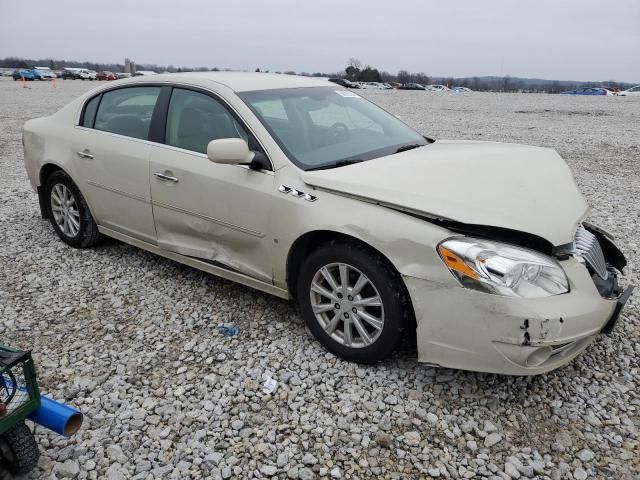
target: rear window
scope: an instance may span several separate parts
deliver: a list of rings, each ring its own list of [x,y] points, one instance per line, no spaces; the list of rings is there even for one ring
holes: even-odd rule
[[[82,120],[81,125],[88,128],[93,128],[97,109],[101,96],[99,95],[94,97],[86,104]]]
[[[152,115],[160,92],[161,87],[129,87],[105,92],[102,96],[95,119],[94,128],[99,130],[141,139],[147,139]]]

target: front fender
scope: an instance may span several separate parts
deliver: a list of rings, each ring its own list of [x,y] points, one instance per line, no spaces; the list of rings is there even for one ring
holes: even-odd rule
[[[401,275],[425,279],[440,278],[444,272],[448,280],[454,280],[438,256],[436,246],[443,240],[451,235],[450,231],[406,214],[381,206],[307,187],[299,186],[300,189],[317,197],[317,201],[309,202],[291,195],[283,195],[276,197],[274,211],[283,213],[274,217],[273,231],[281,234],[275,236],[274,265],[274,284],[286,288],[287,259],[290,251],[297,239],[310,232],[319,231],[334,232],[352,237],[369,245],[385,256],[395,267]]]

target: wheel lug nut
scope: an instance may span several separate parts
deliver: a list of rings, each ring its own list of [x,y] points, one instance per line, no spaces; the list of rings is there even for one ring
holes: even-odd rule
[[[357,309],[354,307],[353,306],[352,311],[353,313],[357,313]]]
[[[353,301],[353,297],[350,295],[349,294],[348,299],[349,301]]]
[[[344,316],[345,318],[349,318],[349,314],[346,312],[345,311]]]
[[[335,309],[339,310],[340,309],[340,305],[341,304],[337,303],[334,305]]]
[[[340,293],[339,294],[338,292],[337,297],[341,299],[343,298],[343,295]]]

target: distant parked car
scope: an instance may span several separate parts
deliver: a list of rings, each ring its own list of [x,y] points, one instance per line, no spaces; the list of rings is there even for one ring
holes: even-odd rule
[[[640,96],[640,84],[639,86],[635,86],[624,91],[619,92],[618,95],[621,96]]]
[[[32,81],[36,79],[37,78],[33,70],[25,69],[19,69],[14,71],[12,76],[13,76],[14,81],[16,81],[22,79]]]
[[[447,86],[438,84],[434,84],[432,85],[428,85],[425,90],[432,91],[446,92],[449,90]]]
[[[153,71],[139,70],[135,72],[134,72],[133,76],[148,76],[157,75],[157,72]]]
[[[79,72],[80,69],[70,68],[65,68],[62,73],[61,77],[65,80],[70,79],[74,80],[82,78]]]
[[[48,80],[56,78],[56,73],[48,67],[35,67],[34,70],[37,76],[38,74],[39,76],[41,81],[42,80],[47,79]]]
[[[129,73],[121,72],[117,72],[116,74],[118,79],[129,78],[131,77],[131,74]]]
[[[390,87],[387,87],[383,84],[379,82],[361,82],[361,88],[366,89],[376,89],[380,90],[387,89]]]
[[[30,69],[34,76],[34,80],[38,80],[43,81],[47,79],[44,73],[38,70],[34,69]]]
[[[423,85],[416,83],[407,83],[398,87],[398,89],[405,90],[425,90],[425,88]]]
[[[344,87],[347,88],[357,89],[360,88],[360,85],[354,82],[341,78],[329,78],[329,81],[335,83]]]
[[[117,80],[118,76],[114,73],[109,71],[101,71],[96,74],[96,80],[108,80],[106,81],[113,80]]]
[[[576,89],[560,92],[560,94],[567,95],[606,95],[608,94],[606,89],[598,87],[581,87]]]
[[[390,88],[395,89],[396,89],[403,85],[402,84],[398,82],[386,82],[385,84],[389,86]]]
[[[472,90],[466,87],[452,87],[450,90],[451,92],[456,93],[467,93],[472,92]]]

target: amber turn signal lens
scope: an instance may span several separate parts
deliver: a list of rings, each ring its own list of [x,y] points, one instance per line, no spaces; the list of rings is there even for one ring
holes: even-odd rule
[[[442,246],[438,246],[438,251],[441,257],[447,266],[452,270],[474,279],[479,279],[478,275],[464,262],[454,253],[448,249]]]

